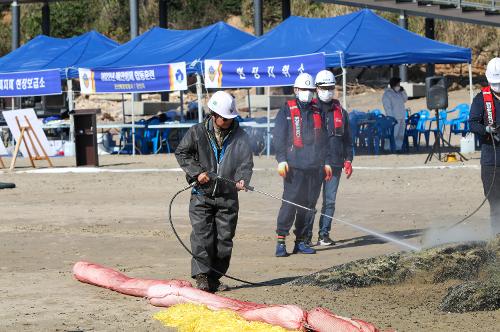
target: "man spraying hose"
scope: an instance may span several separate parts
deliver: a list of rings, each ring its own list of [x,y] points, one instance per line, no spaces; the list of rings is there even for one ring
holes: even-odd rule
[[[191,243],[191,250],[196,257],[191,260],[191,276],[196,279],[197,287],[202,290],[213,292],[227,288],[219,282],[221,275],[215,272],[211,268],[225,274],[229,267],[239,208],[237,191],[242,190],[248,185],[251,179],[253,166],[253,158],[248,136],[234,119],[238,116],[233,97],[226,92],[218,91],[209,99],[208,106],[211,112],[204,122],[191,127],[181,141],[175,153],[178,163],[185,172],[188,183],[197,182],[192,191],[189,209],[192,231],[190,239]],[[225,178],[237,181],[236,185],[208,176],[214,173]]]
[[[326,177],[331,178],[331,168],[325,166],[324,140],[325,136],[320,111],[312,99],[315,90],[314,81],[311,75],[302,72],[296,79],[294,85],[295,99],[288,101],[276,116],[275,127],[273,133],[273,142],[276,152],[276,158],[279,164],[278,171],[284,182],[283,199],[302,205],[310,209],[314,209],[321,190],[321,186],[326,171]],[[296,239],[293,253],[314,254],[315,250],[307,242],[307,227],[309,220],[314,219],[314,213],[283,202],[277,220],[277,243],[275,257],[284,257],[288,256],[285,243],[285,239],[294,223],[296,227],[294,231]]]
[[[490,206],[492,235],[500,234],[500,173],[498,172],[500,168],[500,131],[498,127],[500,123],[500,58],[494,58],[488,62],[486,70],[486,75],[489,85],[476,95],[472,103],[469,120],[471,131],[479,137],[481,145],[481,176],[485,195],[488,195],[488,199]],[[493,177],[496,178],[492,186]]]

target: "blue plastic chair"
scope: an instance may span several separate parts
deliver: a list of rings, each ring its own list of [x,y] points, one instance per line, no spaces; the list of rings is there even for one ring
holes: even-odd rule
[[[376,115],[373,113],[362,113],[357,115],[357,124],[359,128],[358,130],[357,137],[359,143],[358,146],[361,147],[367,147],[369,153],[377,153],[377,147],[374,142],[377,135],[377,119],[385,118],[385,115],[382,114]]]
[[[429,131],[433,133],[434,134],[434,138],[437,139],[439,133],[443,134],[447,119],[448,112],[445,110],[441,110],[438,112],[439,120],[439,129],[437,126],[437,121],[436,117],[433,117],[429,119],[429,128],[428,126]],[[433,123],[436,122],[436,125],[433,129]]]
[[[417,151],[419,150],[418,139],[419,133],[417,129],[418,124],[421,116],[420,113],[416,113],[409,116],[406,120],[406,124],[403,148],[404,151],[409,152],[409,151],[410,146],[409,141],[410,136],[413,140],[413,146]]]
[[[465,137],[470,130],[468,119],[470,114],[470,106],[467,104],[459,104],[458,106],[448,112],[449,115],[453,113],[458,112],[457,117],[446,121],[445,122],[446,125],[449,125],[449,142],[451,139],[452,134],[458,135],[459,134]]]
[[[398,121],[394,117],[388,116],[382,116],[376,118],[376,122],[374,127],[372,141],[373,139],[373,148],[376,155],[379,155],[380,149],[384,150],[385,142],[386,139],[389,139],[390,143],[390,149],[391,153],[395,153],[396,149],[394,134],[394,128]]]
[[[147,124],[145,120],[140,120],[135,122],[136,125],[144,126],[144,128],[135,128],[135,138],[136,150],[141,154],[148,153],[148,146],[147,141],[145,138],[145,133]],[[118,152],[121,153],[132,154],[132,128],[124,128],[121,130],[120,141],[120,145],[124,147]]]
[[[166,145],[168,153],[170,152],[170,147],[168,141],[164,139],[165,131],[170,131],[170,129],[166,128],[165,129],[149,128],[149,126],[158,125],[162,123],[158,117],[153,117],[155,118],[148,119],[147,124],[148,126],[145,131],[145,139],[147,147],[147,152],[157,154],[162,150],[163,146],[163,142],[166,141]],[[168,119],[168,115],[167,117],[164,119]]]
[[[366,142],[364,138],[367,135],[364,135],[362,125],[362,121],[368,119],[369,114],[355,110],[353,110],[349,115],[349,120],[350,126],[353,145],[354,151],[356,147],[361,147],[366,145]]]
[[[416,129],[418,133],[418,145],[420,146],[421,139],[421,135],[424,135],[424,137],[426,141],[426,147],[429,147],[429,140],[430,132],[427,127],[427,122],[430,121],[430,111],[425,109],[418,112],[420,116]]]
[[[369,114],[373,114],[375,116],[385,115],[384,114],[380,109],[372,109],[374,110],[370,110],[369,113]]]

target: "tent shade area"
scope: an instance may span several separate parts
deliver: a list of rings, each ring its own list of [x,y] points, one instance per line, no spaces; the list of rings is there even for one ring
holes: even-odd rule
[[[156,27],[151,29],[134,39],[99,57],[79,64],[80,67],[96,69],[101,68],[119,68],[180,62],[185,61],[188,65],[187,69],[189,73],[200,72],[199,62],[203,60],[232,50],[254,40],[254,36],[237,29],[223,22],[219,22],[209,26],[192,30],[179,30],[165,29]]]
[[[71,67],[82,61],[93,58],[109,51],[118,46],[118,43],[95,31],[91,31],[84,34],[70,38],[57,38],[41,35],[36,37],[19,48],[6,55],[0,59],[0,73],[23,72],[32,71],[30,72],[52,69],[59,69],[61,73],[61,79],[67,78],[67,68]]]
[[[244,59],[278,57],[325,52],[327,67],[386,65],[432,63],[471,63],[471,49],[450,45],[423,37],[404,29],[377,15],[370,10],[366,9],[351,14],[328,18],[308,18],[292,16],[260,38],[248,43],[233,51],[221,55],[216,59]],[[344,55],[340,59],[338,53]]]

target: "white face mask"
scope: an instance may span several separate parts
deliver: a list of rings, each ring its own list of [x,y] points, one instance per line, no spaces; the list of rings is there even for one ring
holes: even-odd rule
[[[306,103],[310,103],[313,97],[313,92],[309,90],[299,90],[297,94],[297,98],[298,98],[300,102]]]
[[[492,90],[496,93],[499,93],[500,91],[500,83],[492,83],[491,85],[490,83],[491,89]]]
[[[318,89],[317,94],[319,99],[324,102],[329,102],[333,99],[334,93],[334,91],[332,90],[324,90]]]
[[[395,88],[394,86],[394,91],[398,92],[402,89],[401,88],[400,86],[396,86]]]

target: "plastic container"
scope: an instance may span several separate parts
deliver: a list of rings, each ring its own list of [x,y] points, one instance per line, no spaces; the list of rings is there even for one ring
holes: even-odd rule
[[[462,137],[460,141],[460,152],[463,154],[467,154],[474,153],[475,151],[475,138],[474,134],[470,133],[465,136],[467,137]]]

